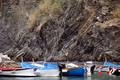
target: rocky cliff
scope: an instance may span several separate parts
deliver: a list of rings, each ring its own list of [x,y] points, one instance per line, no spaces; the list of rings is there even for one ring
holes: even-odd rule
[[[20,56],[24,56],[24,60],[32,60],[33,57],[36,60],[58,61],[63,61],[67,60],[72,61],[84,61],[89,60],[102,61],[106,60],[113,61],[119,61],[120,59],[120,16],[119,14],[120,6],[118,6],[120,3],[119,1],[109,0],[1,0],[0,15],[0,52],[1,52],[8,55],[14,60],[20,60]],[[115,5],[112,4],[114,3]]]

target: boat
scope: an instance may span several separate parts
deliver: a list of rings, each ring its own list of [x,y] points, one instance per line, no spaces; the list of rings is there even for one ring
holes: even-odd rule
[[[70,64],[64,64],[64,67],[62,69],[62,76],[84,76],[85,72],[86,71],[84,67],[80,67],[72,63],[68,63]],[[62,63],[62,65],[63,65],[63,64]]]
[[[95,71],[96,71],[99,72],[97,71],[105,72],[109,71],[109,68],[115,68],[120,67],[120,65],[115,64],[111,62],[105,62],[103,63],[105,64],[96,66]]]
[[[19,68],[0,68],[0,76],[9,77],[33,77],[38,76],[33,72],[35,71],[31,68],[25,68],[27,69]]]
[[[39,76],[59,76],[60,72],[59,67],[57,63],[53,63],[45,62],[43,64],[33,63],[22,62],[21,65],[22,68],[33,68],[35,73]]]
[[[62,69],[62,75],[65,76],[84,76],[85,70],[83,67],[76,67],[72,68],[66,68]]]
[[[110,72],[109,75],[111,75],[120,76],[120,68],[110,68]]]

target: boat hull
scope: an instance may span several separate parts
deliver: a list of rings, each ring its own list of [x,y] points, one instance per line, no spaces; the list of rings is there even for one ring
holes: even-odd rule
[[[0,76],[14,77],[33,77],[37,76],[34,72],[34,70],[32,69],[20,69],[16,70],[8,70],[0,71]]]
[[[62,75],[65,76],[84,76],[85,72],[85,69],[80,67],[75,67],[77,68],[73,68],[69,69],[70,68],[66,69],[63,69],[62,71]]]
[[[34,72],[36,73],[38,76],[59,76],[60,73],[60,71],[59,71],[59,67],[57,63],[47,63],[48,62],[41,64],[41,66],[38,66],[36,65],[37,63],[36,64],[33,64],[31,65],[31,63],[21,63],[21,66],[22,68],[34,68],[35,70]],[[40,65],[40,64],[39,65]]]
[[[38,69],[35,71],[38,76],[59,76],[60,72],[58,69],[47,69],[49,70],[42,69],[44,70],[40,69]]]

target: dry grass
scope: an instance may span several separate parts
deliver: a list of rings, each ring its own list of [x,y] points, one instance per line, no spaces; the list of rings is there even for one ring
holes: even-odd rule
[[[46,14],[57,14],[55,13],[59,12],[59,11],[61,7],[61,6],[60,2],[61,4],[60,0],[43,0],[40,5],[39,7],[42,12]]]
[[[114,18],[120,18],[120,4],[117,4],[115,8],[112,13]]]
[[[60,0],[42,0],[39,4],[35,9],[31,11],[31,13],[29,17],[29,19],[27,23],[28,25],[28,27],[30,30],[38,19],[40,22],[40,23],[44,22],[49,19],[49,16],[52,15],[56,15],[58,12],[59,14],[59,12],[61,9],[61,4]]]

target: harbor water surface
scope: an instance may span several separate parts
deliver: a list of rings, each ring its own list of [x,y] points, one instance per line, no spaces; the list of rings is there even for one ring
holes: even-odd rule
[[[0,80],[120,80],[120,76],[110,76],[106,73],[105,72],[101,74],[99,74],[96,72],[97,73],[93,73],[95,74],[90,77],[85,76],[85,77],[72,76],[68,77],[0,77]]]

